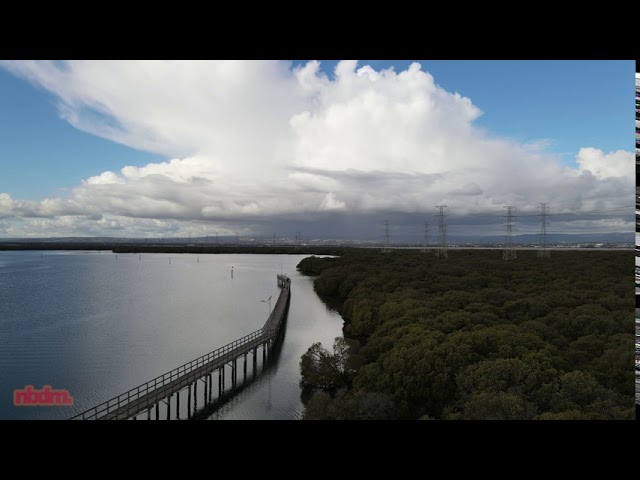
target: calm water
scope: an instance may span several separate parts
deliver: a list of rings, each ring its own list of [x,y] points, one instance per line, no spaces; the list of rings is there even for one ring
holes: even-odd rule
[[[291,302],[282,349],[272,367],[212,415],[210,419],[300,419],[303,410],[298,383],[300,357],[313,342],[319,341],[329,348],[335,337],[341,335],[342,319],[336,312],[329,311],[314,293],[311,279],[298,274],[295,267],[305,255],[233,255],[117,254],[110,252],[0,252],[0,419],[51,419],[66,418],[106,400],[260,328],[268,315],[268,304],[260,301],[272,296],[272,307],[279,293],[275,275],[281,271],[292,278]],[[13,407],[13,390],[32,385],[38,389],[45,385],[68,390],[75,400],[74,407]]]

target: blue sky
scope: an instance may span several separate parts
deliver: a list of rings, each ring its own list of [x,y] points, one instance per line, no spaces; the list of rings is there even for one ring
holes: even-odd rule
[[[435,82],[447,90],[470,98],[484,114],[475,122],[496,135],[509,137],[521,142],[549,140],[548,150],[562,156],[563,161],[574,165],[574,156],[588,138],[591,143],[606,151],[633,149],[635,112],[630,107],[634,93],[635,63],[630,61],[438,61],[418,60],[423,69],[434,76]],[[139,166],[164,159],[162,155],[132,149],[76,129],[60,118],[53,96],[0,68],[0,192],[6,192],[17,198],[36,199],[61,194],[84,179],[107,170],[116,170],[126,165]],[[405,69],[414,61],[379,60],[375,61],[359,61],[360,65],[370,65],[377,70],[392,67],[397,71]],[[322,59],[321,69],[331,76],[337,61]],[[293,61],[295,66],[307,61]]]
[[[163,158],[159,155],[135,150],[78,130],[62,119],[57,111],[55,98],[50,94],[0,68],[0,172],[0,192],[7,192],[18,198],[31,199],[40,199],[48,196],[64,194],[66,189],[75,185],[84,179],[106,170],[120,168],[125,165],[140,165]]]
[[[502,202],[518,202],[525,210],[563,190],[555,205],[568,210],[612,208],[621,205],[615,196],[628,172],[634,146],[634,61],[444,61],[416,60],[440,88],[434,92],[421,72],[408,71],[413,61],[382,60],[343,64],[344,71],[369,65],[377,72],[390,68],[411,75],[368,81],[360,75],[358,82],[334,74],[338,61],[322,60],[316,73],[306,59],[274,67],[253,62],[222,66],[199,62],[154,66],[110,62],[42,63],[0,63],[0,196],[0,236],[70,232],[97,234],[105,229],[135,233],[132,226],[148,222],[141,236],[159,228],[203,230],[210,228],[252,230],[267,217],[306,215],[309,211],[338,213],[419,212],[421,203],[445,202],[450,197],[473,199],[478,212],[496,208]],[[286,194],[260,185],[260,175],[277,174],[310,194],[304,201],[292,198],[290,208],[268,207]],[[463,173],[479,167],[502,170],[505,184],[521,174],[532,181],[498,193],[490,173],[482,184],[478,176]],[[409,175],[412,181],[424,175],[413,191],[401,190],[395,175]],[[386,195],[368,200],[368,183],[384,186]],[[293,67],[305,68],[308,77],[296,79],[282,70]],[[436,175],[449,181],[438,190],[424,188]],[[505,171],[510,155],[528,168]],[[460,99],[443,98],[443,92],[467,97],[482,115]],[[548,192],[539,199],[533,183],[547,183]],[[196,194],[196,180],[212,183],[206,192]],[[540,180],[555,168],[554,181]],[[329,84],[320,81],[320,72],[328,75]],[[372,145],[388,134],[389,142]],[[425,103],[431,110],[414,110]],[[64,117],[76,119],[74,127]],[[236,195],[246,187],[246,197]]]
[[[495,60],[417,60],[424,70],[432,74],[436,83],[451,92],[457,92],[469,98],[484,113],[476,122],[495,134],[510,137],[522,142],[544,139],[550,140],[549,151],[561,154],[566,162],[574,164],[574,156],[588,137],[593,144],[607,151],[633,148],[635,112],[629,107],[635,94],[634,85],[635,61],[513,61]],[[379,60],[375,61],[359,61],[361,65],[369,64],[375,69],[394,67],[395,71],[405,69],[414,61]],[[335,65],[336,61],[323,61],[322,69],[330,75]]]

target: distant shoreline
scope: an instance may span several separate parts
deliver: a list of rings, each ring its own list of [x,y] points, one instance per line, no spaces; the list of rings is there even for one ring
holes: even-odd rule
[[[150,244],[136,243],[126,244],[111,242],[80,242],[76,241],[68,242],[5,242],[0,241],[0,251],[64,250],[112,251],[116,253],[186,253],[209,254],[291,254],[340,255],[346,251],[358,249],[380,249],[380,246],[300,245],[267,245],[255,246],[217,245],[205,244],[201,245],[188,243],[167,245],[163,244]],[[579,251],[635,251],[635,245],[615,247],[585,247],[569,245],[565,246],[549,246],[548,250]],[[468,245],[456,246],[447,246],[447,250],[499,250],[505,247],[498,245]],[[421,246],[388,246],[390,250],[421,249]],[[517,250],[537,250],[539,247],[522,245],[513,247]],[[430,249],[437,248],[437,245],[429,245]]]
[[[309,254],[324,255],[339,255],[354,247],[324,246],[231,246],[197,245],[182,244],[172,245],[120,244],[113,243],[81,242],[26,242],[4,243],[0,242],[0,251],[67,250],[104,251],[111,251],[115,253],[186,253],[209,254],[276,254],[305,255]]]

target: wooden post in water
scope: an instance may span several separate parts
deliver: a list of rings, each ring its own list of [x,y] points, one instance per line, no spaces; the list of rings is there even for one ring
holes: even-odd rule
[[[159,420],[159,402],[156,402],[156,420]]]
[[[237,359],[234,359],[232,363],[232,388],[235,388],[236,384],[236,375]]]
[[[253,350],[253,375],[255,378],[257,367],[257,348],[259,347],[255,347]]]
[[[206,406],[208,402],[207,401],[208,382],[208,375],[205,375],[204,380],[204,405]]]
[[[197,409],[197,384],[198,380],[197,379],[194,383],[194,414],[196,413]]]
[[[171,397],[170,395],[167,399],[167,420],[170,420],[170,403]]]
[[[180,401],[179,403],[180,396],[180,392],[179,390],[176,394],[176,419],[180,420],[179,419],[180,411]]]
[[[188,387],[188,397],[187,401],[188,411],[188,417],[186,418],[190,419],[191,417],[191,384],[189,384]]]
[[[245,353],[244,356],[244,380],[246,380],[247,372],[247,353]]]

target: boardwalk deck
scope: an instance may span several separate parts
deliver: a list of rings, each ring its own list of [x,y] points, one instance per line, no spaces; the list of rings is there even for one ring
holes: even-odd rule
[[[278,335],[287,311],[290,297],[290,279],[283,275],[277,275],[278,283],[282,288],[276,303],[263,328],[194,360],[110,400],[77,415],[71,419],[121,420],[130,418],[150,409],[159,403],[204,378],[228,364],[234,365],[232,376],[235,375],[235,361],[239,358],[253,352],[255,362],[258,348],[262,346],[264,356]],[[224,369],[220,372],[224,376]]]

